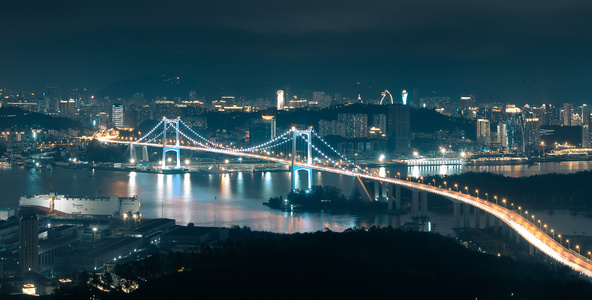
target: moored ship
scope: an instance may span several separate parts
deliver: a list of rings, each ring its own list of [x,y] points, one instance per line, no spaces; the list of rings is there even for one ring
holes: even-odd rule
[[[91,216],[114,217],[120,217],[127,213],[140,213],[140,201],[137,196],[129,197],[120,197],[116,196],[106,197],[100,197],[76,196],[43,194],[32,196],[22,196],[19,200],[19,206],[27,207],[31,207],[37,210],[48,213],[52,213],[59,216]],[[53,204],[53,212],[51,210]]]

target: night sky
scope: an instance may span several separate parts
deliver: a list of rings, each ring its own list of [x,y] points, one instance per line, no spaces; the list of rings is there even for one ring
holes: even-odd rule
[[[417,89],[425,96],[433,91],[456,98],[456,93],[476,91],[503,101],[591,102],[592,45],[592,3],[588,0],[460,1],[422,0],[396,1],[307,0],[291,1],[274,0],[156,1],[51,1],[3,0],[0,5],[0,87],[19,89],[40,89],[48,85],[72,88],[100,89],[120,81],[168,72],[185,76],[207,85],[244,84],[267,82],[289,83],[293,81],[332,81],[352,85],[358,82],[392,90]]]

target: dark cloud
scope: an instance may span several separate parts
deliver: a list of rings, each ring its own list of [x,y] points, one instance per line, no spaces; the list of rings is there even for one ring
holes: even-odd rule
[[[397,82],[418,86],[441,85],[473,85],[494,86],[504,81],[521,78],[576,85],[586,83],[590,77],[592,45],[592,27],[588,17],[592,12],[592,4],[588,0],[494,1],[461,0],[457,1],[424,0],[412,1],[303,0],[299,1],[266,0],[168,1],[25,1],[6,0],[0,6],[0,64],[4,66],[0,74],[0,82],[24,86],[41,86],[47,84],[100,86],[131,77],[168,70],[181,72],[213,82],[219,81],[264,80],[323,76],[365,81]]]

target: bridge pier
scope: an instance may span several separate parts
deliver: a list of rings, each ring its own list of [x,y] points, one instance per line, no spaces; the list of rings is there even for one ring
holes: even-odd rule
[[[463,206],[463,216],[464,220],[463,224],[463,228],[470,228],[470,216],[471,218],[470,211],[470,204],[465,203]]]
[[[386,192],[388,203],[388,210],[393,210],[393,203],[394,205],[394,209],[399,210],[401,210],[401,186],[393,184],[387,183],[386,186]],[[394,191],[394,195],[393,197],[393,193]]]
[[[415,217],[419,217],[419,191],[414,189],[412,191],[412,217],[417,218]]]
[[[494,218],[494,233],[497,234],[500,232],[500,220],[498,218]]]
[[[134,146],[134,144],[132,143],[130,143],[130,148],[129,146],[130,152],[130,163],[133,162],[137,161],[136,156],[136,152]]]
[[[490,227],[490,221],[492,216],[488,213],[486,213],[484,214],[485,220],[485,229],[487,229],[487,231]]]
[[[142,149],[142,161],[145,162],[149,162],[149,157],[148,153],[147,146],[143,146]]]
[[[481,210],[475,207],[474,209],[474,213],[475,227],[476,229],[480,229],[480,218]]]
[[[453,214],[454,224],[454,228],[460,228],[461,219],[460,215],[461,215],[460,207],[461,209],[460,202],[453,200]]]
[[[426,191],[422,191],[421,194],[421,217],[427,217],[427,210],[428,194]]]

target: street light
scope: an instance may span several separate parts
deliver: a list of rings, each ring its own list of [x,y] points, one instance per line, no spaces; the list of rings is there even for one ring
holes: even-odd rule
[[[424,179],[422,175],[420,178],[420,179],[423,185],[424,182]]]
[[[538,223],[539,228],[541,229],[541,220],[539,219],[537,223]]]
[[[502,203],[503,202],[505,209],[506,207],[506,199],[502,199]]]
[[[570,249],[570,242],[568,238],[566,241],[566,242],[568,245],[568,249]]]
[[[590,259],[592,259],[592,252],[590,251],[588,251],[588,256],[589,254]]]
[[[579,255],[580,253],[580,249],[579,245],[576,245],[576,248]]]
[[[400,179],[400,172],[397,172],[397,179]]]
[[[551,229],[551,231],[553,239],[554,239],[554,229]]]
[[[488,193],[485,193],[486,196],[486,200],[489,201]]]
[[[465,186],[465,190],[468,196],[468,188],[469,187]]]
[[[458,184],[454,184],[455,187],[457,192],[458,192]]]
[[[478,189],[474,190],[476,191],[477,197],[478,199],[479,197],[479,190]]]
[[[543,226],[545,229],[545,233],[549,234],[548,233],[548,229],[547,224],[544,224]]]
[[[447,183],[445,180],[443,183],[445,187],[446,190],[447,188]]]
[[[558,237],[560,240],[560,244],[562,244],[562,235],[560,234],[559,233]]]
[[[494,194],[495,203],[498,204],[498,197],[495,195]]]
[[[435,179],[432,179],[433,185],[434,186],[436,186]]]

